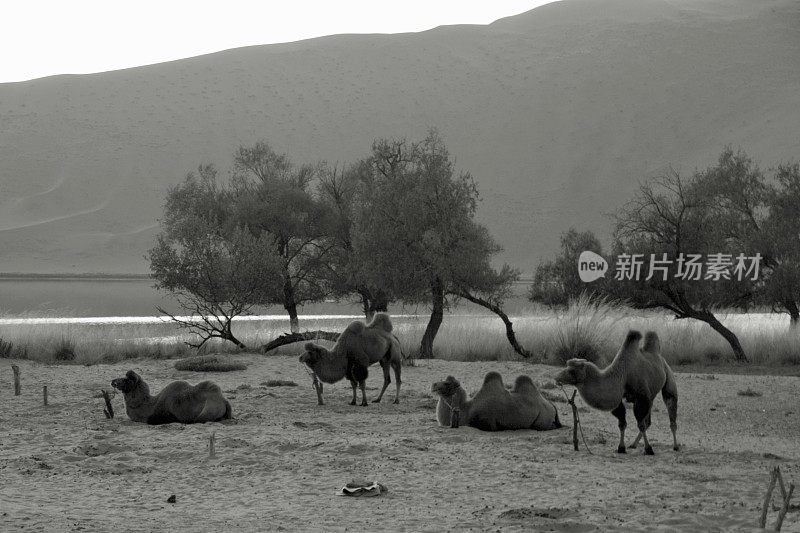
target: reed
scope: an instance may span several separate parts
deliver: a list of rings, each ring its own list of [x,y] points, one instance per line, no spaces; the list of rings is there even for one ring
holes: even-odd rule
[[[661,339],[663,354],[671,366],[698,365],[732,365],[730,348],[725,341],[705,324],[691,320],[676,320],[667,313],[637,311],[616,303],[582,297],[574,300],[566,310],[529,309],[511,318],[520,343],[532,352],[537,361],[559,366],[571,357],[581,357],[603,363],[611,360],[628,329],[655,330]],[[211,340],[199,352],[184,345],[186,334],[170,322],[149,323],[91,324],[0,324],[0,357],[86,365],[115,362],[134,358],[169,359],[216,353],[233,354],[243,351],[228,342]],[[446,316],[434,343],[434,355],[440,359],[464,361],[496,361],[521,360],[508,343],[503,324],[496,316],[458,309]],[[754,366],[783,366],[800,364],[800,331],[791,329],[786,315],[763,313],[740,314],[720,312],[718,317],[736,333]],[[288,330],[288,320],[235,322],[235,333],[253,352],[265,343]],[[421,314],[392,318],[405,355],[415,356],[427,324],[428,315]],[[301,328],[309,330],[341,331],[352,318],[305,319],[301,318]],[[302,344],[280,347],[269,355],[298,355],[302,350]],[[74,353],[75,359],[56,361],[66,353]]]

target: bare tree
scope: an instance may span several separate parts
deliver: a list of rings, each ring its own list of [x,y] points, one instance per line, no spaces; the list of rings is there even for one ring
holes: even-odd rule
[[[640,187],[638,194],[616,215],[615,246],[618,258],[621,253],[638,254],[664,261],[665,270],[649,279],[623,279],[607,285],[610,294],[626,299],[637,308],[661,308],[671,311],[677,319],[691,318],[705,322],[729,343],[737,360],[747,361],[747,357],[736,335],[716,318],[712,308],[724,306],[746,307],[753,299],[753,289],[750,284],[724,279],[689,279],[680,271],[686,264],[681,261],[690,255],[725,253],[728,245],[720,232],[719,220],[715,218],[710,199],[696,185],[696,180],[686,180],[673,170],[662,177]]]

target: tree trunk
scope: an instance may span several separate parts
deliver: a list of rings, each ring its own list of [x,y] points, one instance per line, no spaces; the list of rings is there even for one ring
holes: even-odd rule
[[[225,338],[229,341],[235,343],[238,348],[243,349],[247,349],[247,346],[235,337],[232,333],[228,332]]]
[[[433,342],[443,320],[444,302],[444,288],[441,279],[437,276],[433,281],[431,286],[432,296],[432,313],[421,342],[419,358],[433,358]]]
[[[228,319],[223,328],[221,333],[221,337],[225,340],[227,340],[235,344],[238,348],[243,349],[247,349],[246,345],[239,340],[232,334],[231,327],[231,319]]]
[[[284,307],[289,314],[290,322],[290,331],[293,333],[297,333],[300,331],[297,310],[297,305],[294,296],[294,291],[290,277],[286,275],[283,288],[284,294]]]
[[[375,291],[374,293],[368,289],[359,289],[358,292],[361,297],[363,310],[365,315],[366,321],[370,323],[376,312],[387,312],[388,308],[388,302],[385,293],[380,290]]]
[[[379,289],[375,291],[374,296],[372,300],[372,308],[373,312],[388,312],[388,299],[384,291]]]
[[[729,343],[733,351],[736,360],[742,362],[749,362],[749,361],[736,335],[719,321],[711,312],[705,311],[701,311],[687,315],[691,318],[695,318],[707,323]]]
[[[515,352],[525,358],[529,358],[533,355],[518,343],[513,328],[513,324],[503,310],[499,306],[494,304],[479,297],[474,296],[464,289],[459,289],[456,293],[456,295],[464,298],[478,305],[485,307],[499,316],[505,325],[507,338]]]
[[[800,309],[798,309],[797,302],[793,299],[787,299],[784,303],[784,307],[785,307],[790,317],[790,329],[796,329],[800,324]]]
[[[335,342],[339,338],[340,333],[318,330],[316,331],[308,331],[301,333],[291,333],[282,335],[266,344],[261,347],[264,353],[281,346],[302,341],[310,341],[325,340]]]
[[[369,323],[372,319],[375,313],[372,307],[370,299],[368,295],[361,293],[363,311],[364,311],[366,321]]]

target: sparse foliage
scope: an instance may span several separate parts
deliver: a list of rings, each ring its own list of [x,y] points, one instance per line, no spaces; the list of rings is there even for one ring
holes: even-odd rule
[[[261,142],[249,148],[241,147],[234,158],[234,177],[230,193],[232,205],[232,220],[237,226],[246,228],[256,237],[270,242],[274,253],[281,261],[282,284],[278,290],[263,293],[261,304],[281,304],[289,315],[291,332],[299,332],[298,305],[323,299],[329,292],[325,274],[329,271],[334,243],[330,237],[334,218],[329,206],[317,199],[311,192],[311,183],[327,171],[323,164],[296,167],[285,154],[277,154],[265,143]]]
[[[541,263],[537,268],[528,295],[529,300],[553,307],[564,307],[572,300],[579,297],[585,290],[590,289],[595,292],[602,292],[605,279],[595,280],[589,287],[581,281],[578,272],[577,260],[583,251],[591,251],[603,256],[602,245],[592,231],[579,232],[571,227],[567,232],[561,235],[561,253],[555,259]]]
[[[217,174],[206,167],[201,169],[199,178],[192,173],[179,185],[169,191],[161,231],[156,240],[156,245],[148,253],[152,276],[156,281],[156,287],[171,293],[190,317],[180,317],[159,309],[182,327],[200,336],[200,343],[186,343],[197,348],[212,338],[221,338],[244,348],[244,344],[231,331],[232,320],[237,316],[248,313],[251,308],[275,290],[281,280],[280,263],[274,252],[269,240],[254,236],[244,229],[226,224],[228,201],[226,192],[218,188],[215,178]]]
[[[486,230],[474,221],[478,195],[472,176],[465,172],[456,173],[447,148],[437,132],[433,129],[422,142],[378,140],[374,143],[372,155],[362,168],[361,190],[354,220],[356,229],[353,239],[355,256],[362,259],[360,274],[370,287],[380,287],[388,296],[410,302],[428,302],[431,307],[431,316],[420,346],[419,357],[432,357],[434,340],[443,320],[445,310],[451,302],[448,297],[465,297],[482,293],[491,299],[485,301],[499,308],[510,280],[517,275],[510,267],[497,274],[490,269],[489,260],[499,249]]]
[[[725,237],[713,209],[713,199],[704,192],[696,175],[690,179],[683,178],[676,172],[672,171],[642,186],[636,196],[619,211],[615,231],[615,254],[618,259],[621,254],[641,254],[647,262],[651,259],[668,261],[660,264],[665,270],[653,271],[651,277],[644,274],[649,270],[648,265],[643,265],[641,275],[609,283],[609,292],[639,308],[662,308],[673,312],[678,319],[689,318],[700,320],[708,324],[729,343],[737,360],[747,361],[747,357],[736,335],[718,320],[712,310],[716,307],[745,307],[752,302],[753,290],[750,284],[733,279],[715,278],[683,276],[687,268],[685,261],[691,253],[704,257],[713,254],[738,252]]]

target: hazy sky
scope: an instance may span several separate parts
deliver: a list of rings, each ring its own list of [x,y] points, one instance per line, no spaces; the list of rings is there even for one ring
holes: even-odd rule
[[[485,24],[500,18],[520,13],[553,0],[404,0],[396,2],[384,2],[349,0],[212,1],[200,0],[14,0],[3,3],[0,37],[0,82],[19,81],[57,74],[98,72],[160,62],[249,45],[294,41],[319,36],[344,33],[391,33],[419,31],[446,24]]]

